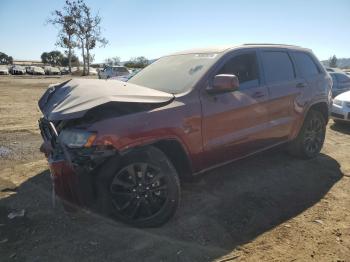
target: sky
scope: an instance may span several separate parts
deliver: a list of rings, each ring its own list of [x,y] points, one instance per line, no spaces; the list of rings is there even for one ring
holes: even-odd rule
[[[298,45],[312,49],[320,60],[325,60],[334,54],[339,58],[350,58],[350,0],[298,0],[288,1],[266,0],[262,1],[254,0],[218,0],[214,1],[180,0],[173,1],[163,0],[102,0],[84,0],[92,9],[102,17],[102,34],[110,42],[105,48],[97,48],[92,51],[95,56],[95,62],[103,62],[106,58],[118,56],[124,61],[132,57],[144,56],[150,59],[154,59],[173,52],[199,47],[248,43],[278,43]],[[53,10],[62,8],[65,0],[2,0],[0,7],[0,51],[12,56],[16,59],[39,60],[42,53],[46,51],[63,50],[55,46],[58,29],[45,23]],[[79,55],[81,50],[74,51]]]

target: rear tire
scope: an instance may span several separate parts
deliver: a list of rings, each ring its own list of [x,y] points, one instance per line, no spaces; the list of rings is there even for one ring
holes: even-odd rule
[[[289,148],[289,153],[294,156],[305,159],[309,159],[313,158],[317,156],[321,150],[324,142],[326,130],[326,121],[324,117],[321,112],[314,110],[310,110],[307,115],[297,137],[290,143]]]
[[[109,165],[101,168],[99,176],[105,177],[104,172],[109,173],[108,177],[99,189],[99,194],[103,203],[99,202],[107,211],[112,217],[125,223],[138,227],[157,227],[167,222],[175,213],[178,207],[180,199],[180,183],[179,178],[175,169],[164,153],[156,147],[150,146],[145,148],[135,150],[122,157],[121,161],[117,168],[111,171]]]

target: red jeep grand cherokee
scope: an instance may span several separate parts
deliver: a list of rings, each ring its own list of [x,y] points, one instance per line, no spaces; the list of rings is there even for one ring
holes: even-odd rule
[[[294,46],[266,44],[248,44],[232,47],[191,50],[163,57],[141,71],[125,83],[111,80],[74,79],[57,85],[50,86],[38,103],[44,116],[39,122],[44,142],[41,148],[48,158],[56,194],[66,200],[85,207],[93,208],[129,224],[143,227],[158,226],[166,222],[174,215],[180,201],[180,181],[210,169],[287,142],[291,153],[302,158],[316,157],[323,145],[331,95],[332,79],[310,50]]]

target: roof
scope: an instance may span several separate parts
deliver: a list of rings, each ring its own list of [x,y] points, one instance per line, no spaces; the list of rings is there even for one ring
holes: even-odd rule
[[[204,48],[198,48],[186,50],[184,51],[176,52],[170,55],[190,54],[197,53],[221,53],[236,49],[243,48],[252,48],[263,47],[280,48],[284,48],[296,50],[310,51],[310,49],[300,47],[300,46],[281,44],[261,43],[248,43],[250,44],[230,45],[215,46]]]

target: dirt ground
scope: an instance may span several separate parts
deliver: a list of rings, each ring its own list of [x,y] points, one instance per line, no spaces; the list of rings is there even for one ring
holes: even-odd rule
[[[40,115],[37,105],[37,100],[49,84],[63,81],[56,78],[33,79],[29,78],[0,77],[0,261],[209,261],[350,261],[350,126],[336,126],[331,120],[328,126],[325,145],[319,157],[306,161],[292,158],[279,148],[223,167],[207,173],[197,182],[183,185],[182,204],[174,219],[162,227],[153,229],[136,229],[85,211],[72,214],[65,213],[59,202],[54,210],[51,201],[51,183],[45,159],[38,149],[41,141],[36,122]],[[23,209],[26,215],[9,220],[8,213]]]

